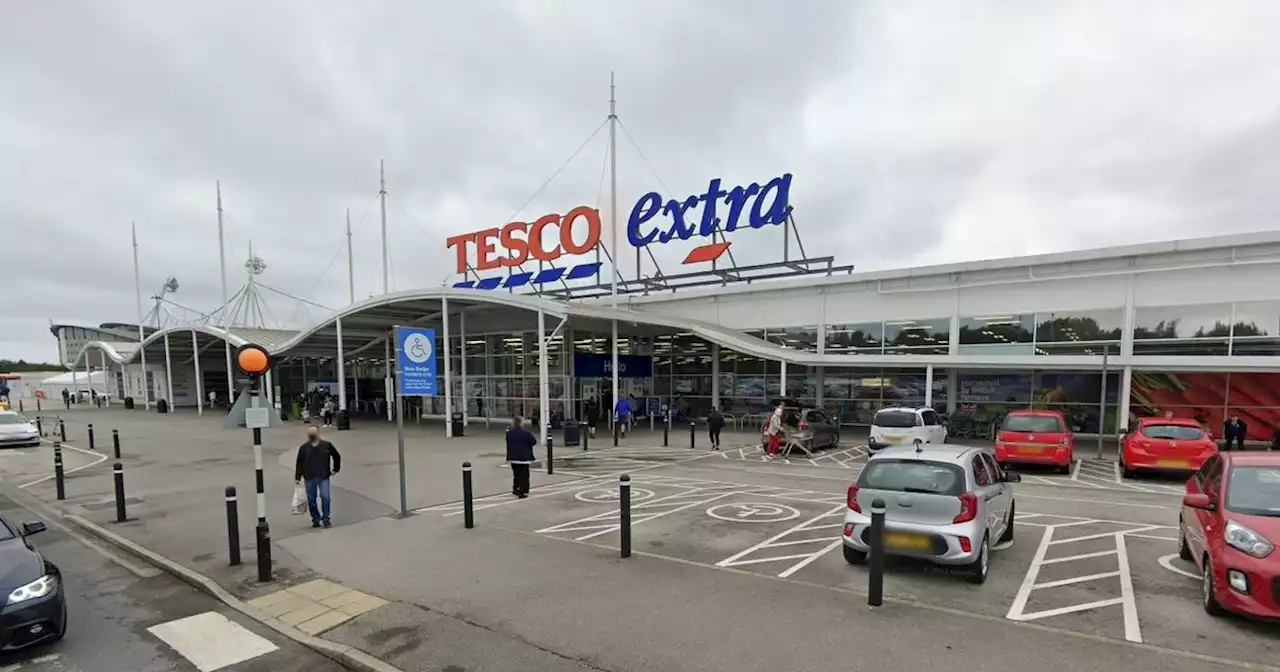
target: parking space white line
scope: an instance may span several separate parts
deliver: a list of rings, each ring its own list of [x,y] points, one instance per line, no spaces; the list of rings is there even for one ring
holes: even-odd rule
[[[1010,620],[1025,621],[1035,620],[1106,607],[1118,605],[1124,602],[1123,598],[1112,598],[1097,601],[1041,611],[1019,617],[1010,617]]]
[[[1024,611],[1028,600],[1037,580],[1039,572],[1050,544],[1053,532],[1053,527],[1046,527],[1043,533],[1034,556],[1015,597],[1014,601],[1006,615],[1009,620],[1025,620]]]
[[[843,525],[843,517],[847,504],[843,504],[780,532],[769,538],[716,563],[716,567],[731,567],[748,564],[801,559],[777,575],[784,578],[795,573],[842,543],[841,538],[838,534],[820,538],[806,537],[803,541],[813,544],[821,543],[823,546],[810,553],[795,555],[771,556],[742,560],[755,553],[780,546],[798,546],[801,540],[779,541],[790,535],[825,528],[837,530]],[[837,517],[841,519],[837,522],[822,522]]]
[[[1127,641],[1140,643],[1143,641],[1139,621],[1130,565],[1127,552],[1127,544],[1124,531],[1115,534],[1118,561],[1120,569],[1122,607],[1124,615],[1125,633]]]
[[[1125,536],[1131,538],[1135,537],[1144,539],[1168,542],[1175,542],[1179,540],[1175,537],[1166,537],[1153,535],[1125,533]]]
[[[1113,571],[1059,580],[1035,584],[1032,589],[1042,589],[1070,585],[1099,579],[1116,577],[1121,575],[1121,571]]]
[[[1192,572],[1187,571],[1172,565],[1172,560],[1178,557],[1177,553],[1161,556],[1158,560],[1159,564],[1166,569],[1177,574],[1199,581],[1201,581],[1202,577]]]
[[[783,578],[789,577],[801,569],[805,567],[843,543],[842,539],[838,537],[836,539],[818,551],[811,554],[807,558],[778,574],[778,577]]]
[[[830,537],[823,537],[819,538],[810,538],[795,540],[774,542],[769,546],[773,548],[788,546],[825,542],[830,542]]]
[[[94,462],[67,470],[64,470],[64,476],[95,466],[108,459],[108,455],[95,452],[79,448],[67,443],[61,443],[63,448],[72,450],[96,458]],[[57,474],[52,474],[18,486],[21,490],[53,479]],[[43,439],[44,442],[52,444],[53,442],[47,439]]]
[[[1168,529],[1170,526],[1148,525],[1130,530],[1114,533],[1106,533],[1094,534],[1052,541],[1054,545],[1104,538],[1118,534],[1122,535],[1132,533],[1160,529]],[[1095,523],[1100,521],[1091,521]]]
[[[1104,557],[1118,554],[1115,549],[1096,552],[1043,560],[1041,564],[1045,565],[1093,558],[1098,557]]]
[[[730,565],[735,567],[768,562],[807,558],[812,555],[808,553],[799,554],[771,557],[756,558],[747,560],[739,560]]]
[[[1148,504],[1128,502],[1122,502],[1111,500],[1102,500],[1040,495],[1028,494],[1021,492],[1016,492],[1016,498],[1023,498],[1042,499],[1054,501],[1065,501],[1128,507],[1135,508],[1142,508],[1172,510],[1177,508],[1169,505],[1164,505]]]

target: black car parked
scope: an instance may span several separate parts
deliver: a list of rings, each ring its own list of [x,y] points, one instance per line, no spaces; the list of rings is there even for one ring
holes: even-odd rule
[[[17,529],[7,520],[0,516],[0,593],[7,597],[0,615],[0,651],[9,652],[48,642],[60,640],[66,632],[67,621],[66,606],[60,570],[50,562],[31,544],[29,537],[47,529],[43,521],[25,522]]]

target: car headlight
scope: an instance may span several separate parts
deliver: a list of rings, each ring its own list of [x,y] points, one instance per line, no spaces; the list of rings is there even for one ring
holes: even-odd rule
[[[58,581],[57,577],[53,575],[45,575],[35,581],[13,590],[8,596],[7,605],[11,605],[46,596],[52,593],[57,589]]]
[[[1228,520],[1224,530],[1224,538],[1227,544],[1240,551],[1257,558],[1264,558],[1275,550],[1274,544],[1260,534],[1241,524]]]

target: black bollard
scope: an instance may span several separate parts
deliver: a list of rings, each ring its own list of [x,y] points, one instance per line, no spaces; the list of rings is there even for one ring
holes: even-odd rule
[[[114,453],[114,459],[118,460],[121,459],[120,440],[118,430],[113,429],[112,432],[113,447]]]
[[[690,431],[690,447],[691,449],[696,447],[696,425],[695,421],[691,419],[689,423]]]
[[[65,491],[64,472],[61,443],[55,440],[54,445],[54,466],[55,476],[56,496],[59,501],[66,499]]]
[[[260,520],[257,524],[255,529],[258,572],[258,582],[272,582],[272,568],[269,527],[265,520]]]
[[[113,469],[115,492],[115,498],[117,522],[124,522],[127,520],[123,469],[121,462],[114,462]]]
[[[471,462],[467,461],[462,464],[464,519],[464,528],[469,529],[474,528],[473,491],[472,480],[472,467]]]
[[[24,412],[24,405],[23,400],[19,399],[19,412],[22,413]]]
[[[883,499],[878,498],[872,501],[870,535],[868,605],[873,606],[878,606],[882,605],[883,589],[883,578],[885,559],[884,545],[885,503]]]
[[[580,425],[581,433],[582,448],[583,452],[587,452],[588,448],[588,443],[590,432],[585,426]]]
[[[42,418],[43,417],[37,416],[36,420],[36,424],[38,433],[41,437],[46,436],[43,429]]]
[[[664,416],[663,421],[663,446],[666,447],[668,446],[670,422],[669,416]]]
[[[93,426],[91,422],[88,425],[88,441],[90,450],[95,450],[96,448]]]
[[[631,527],[630,494],[630,475],[622,474],[619,481],[619,501],[621,557],[626,558],[631,557]]]
[[[615,420],[613,427],[613,444],[616,448],[619,444],[619,439],[620,423]]]
[[[59,433],[61,441],[65,443],[67,439],[66,434],[65,422],[60,418],[58,422],[59,428]]]
[[[237,566],[241,564],[241,558],[238,523],[238,500],[236,488],[228,485],[225,490],[230,566]]]
[[[546,442],[547,474],[551,476],[554,472],[553,467],[553,437],[551,433],[550,425],[548,425],[546,429]]]
[[[37,412],[41,412],[42,410],[42,405],[41,400],[38,396],[36,400],[37,408]]]

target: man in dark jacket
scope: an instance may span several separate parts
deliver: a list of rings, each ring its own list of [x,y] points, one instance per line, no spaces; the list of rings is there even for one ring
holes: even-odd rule
[[[1244,442],[1247,432],[1247,424],[1241,420],[1237,414],[1233,414],[1224,424],[1224,450],[1231,451],[1233,440],[1240,451],[1244,449]]]
[[[319,428],[312,424],[308,428],[308,440],[300,446],[297,455],[295,469],[295,479],[300,485],[304,483],[313,527],[330,527],[331,498],[330,477],[340,471],[341,456],[333,444],[319,437]]]
[[[520,498],[526,498],[530,489],[530,467],[535,460],[534,449],[537,443],[537,438],[523,426],[523,419],[518,415],[512,418],[512,424],[506,432],[507,461],[511,467],[513,476],[513,494]]]
[[[711,444],[714,450],[720,451],[720,435],[725,422],[724,418],[718,408],[713,406],[707,417],[707,422]]]
[[[594,397],[587,400],[585,406],[584,410],[588,427],[588,431],[591,438],[595,438],[597,428],[601,413],[598,401]]]

